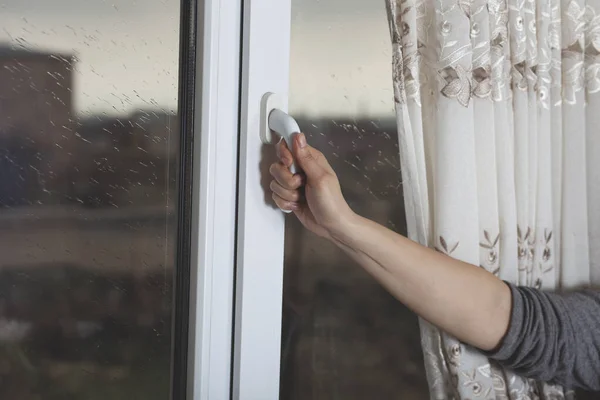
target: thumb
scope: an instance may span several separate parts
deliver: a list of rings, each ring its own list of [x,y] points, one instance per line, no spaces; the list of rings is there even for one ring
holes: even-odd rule
[[[315,149],[308,145],[304,133],[299,133],[294,138],[294,157],[299,166],[304,172],[309,180],[316,179],[318,178],[326,172],[324,168],[320,164],[317,159],[318,153]]]

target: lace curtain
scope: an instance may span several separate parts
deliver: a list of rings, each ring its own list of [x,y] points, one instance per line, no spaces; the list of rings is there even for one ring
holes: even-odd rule
[[[507,281],[545,289],[600,283],[600,205],[600,160],[600,130],[600,14],[600,0],[492,0],[386,0],[393,46],[393,76],[409,237],[444,253],[482,267]],[[561,399],[569,397],[561,388],[522,378],[492,362],[478,352],[422,321],[421,326],[423,350],[432,399]]]

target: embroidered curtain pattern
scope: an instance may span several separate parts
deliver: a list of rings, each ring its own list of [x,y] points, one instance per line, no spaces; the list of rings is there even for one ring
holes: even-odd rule
[[[393,78],[409,238],[449,255],[480,266],[502,278],[517,284],[546,289],[599,283],[600,235],[600,161],[600,128],[600,14],[600,0],[407,0],[386,0],[393,48]],[[562,388],[523,378],[502,368],[474,350],[421,320],[422,343],[432,399],[561,399],[570,397]]]

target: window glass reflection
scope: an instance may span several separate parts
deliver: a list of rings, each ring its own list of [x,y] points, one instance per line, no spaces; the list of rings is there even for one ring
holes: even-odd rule
[[[338,174],[347,200],[355,211],[401,233],[406,233],[391,74],[391,48],[384,4],[358,0],[292,0],[292,20],[290,109],[307,135],[310,143],[324,153]],[[286,233],[281,398],[296,400],[312,398],[356,400],[397,398],[421,400],[428,397],[416,316],[394,299],[358,266],[334,246],[309,233],[291,216],[286,222]]]
[[[0,8],[0,222],[0,399],[169,399],[172,281],[175,253],[177,191],[175,181],[179,148],[176,110],[178,65],[179,0],[112,1],[46,0],[3,0]]]

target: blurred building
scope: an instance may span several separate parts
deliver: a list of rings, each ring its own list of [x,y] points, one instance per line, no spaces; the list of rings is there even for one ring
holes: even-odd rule
[[[2,152],[0,164],[0,198],[6,206],[52,202],[56,200],[51,194],[61,185],[60,177],[68,166],[73,147],[73,112],[72,101],[74,56],[67,54],[59,54],[17,49],[0,45],[0,148]]]
[[[139,110],[132,114],[114,117],[100,115],[78,121],[76,130],[79,140],[77,153],[85,157],[75,157],[74,166],[69,174],[73,187],[71,197],[82,204],[97,207],[109,206],[116,207],[132,206],[141,207],[150,207],[163,205],[167,197],[176,198],[176,175],[179,145],[179,134],[177,126],[177,114],[151,110]]]
[[[62,203],[71,201],[93,206],[125,206],[134,204],[138,206],[160,204],[175,186],[168,177],[174,178],[179,142],[176,113],[157,110],[140,110],[129,115],[109,116],[100,114],[81,119],[74,115],[73,102],[73,75],[76,59],[73,55],[18,49],[0,45],[0,207]]]

